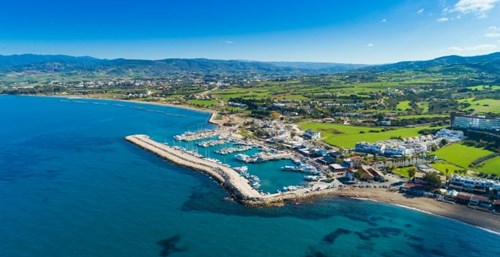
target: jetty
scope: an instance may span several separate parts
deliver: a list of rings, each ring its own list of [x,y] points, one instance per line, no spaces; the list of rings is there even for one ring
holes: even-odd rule
[[[212,140],[201,142],[197,144],[198,146],[206,148],[209,147],[221,145],[226,144],[230,142],[229,140],[221,139],[215,139],[217,140]]]
[[[189,141],[200,140],[209,138],[217,136],[218,134],[217,130],[201,130],[203,131],[193,132],[186,132],[180,135],[178,135],[174,136],[174,139],[180,141]]]
[[[249,150],[253,148],[252,146],[244,145],[242,146],[236,147],[222,148],[224,149],[215,150],[214,152],[218,154],[225,155],[226,155],[237,152],[241,152]]]
[[[242,176],[232,168],[194,156],[190,154],[150,139],[148,135],[132,135],[125,137],[126,140],[178,165],[194,169],[207,174],[223,185],[232,194],[238,199],[247,200],[257,200],[263,196],[249,184],[247,179]]]
[[[154,141],[148,135],[129,135],[124,139],[177,165],[190,168],[208,175],[216,181],[238,202],[251,206],[259,206],[263,207],[276,206],[281,206],[287,201],[297,201],[334,194],[339,189],[330,187],[297,188],[290,191],[271,194],[262,194],[254,188],[249,180],[233,169],[217,162],[213,162],[184,151],[178,148]]]

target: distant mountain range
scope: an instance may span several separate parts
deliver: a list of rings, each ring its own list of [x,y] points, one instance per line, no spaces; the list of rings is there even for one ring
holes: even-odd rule
[[[500,52],[485,55],[469,57],[453,56],[446,56],[427,61],[410,61],[381,65],[374,65],[331,63],[293,62],[266,62],[230,60],[194,59],[135,60],[123,59],[101,59],[90,57],[77,57],[62,55],[38,55],[28,54],[4,56],[0,55],[0,75],[10,75],[19,77],[25,74],[38,74],[85,75],[89,77],[147,77],[156,78],[174,74],[198,73],[203,74],[247,74],[302,75],[356,71],[363,72],[394,72],[412,70],[427,72],[466,72],[500,74]]]
[[[373,72],[384,72],[405,71],[409,70],[427,72],[439,72],[443,73],[454,72],[483,72],[498,75],[500,72],[500,52],[498,52],[485,55],[468,57],[456,56],[457,55],[440,57],[432,60],[424,61],[407,61],[391,64],[372,66],[363,68],[359,70]]]
[[[195,59],[177,59],[151,60],[139,60],[117,59],[109,60],[90,57],[77,57],[62,55],[36,55],[27,54],[23,55],[0,56],[0,72],[71,72],[76,71],[97,72],[117,76],[140,75],[149,76],[160,76],[185,72],[210,74],[215,73],[221,74],[228,73],[284,73],[291,72],[295,69],[284,67],[280,67],[270,64],[262,62],[247,61],[225,60]]]

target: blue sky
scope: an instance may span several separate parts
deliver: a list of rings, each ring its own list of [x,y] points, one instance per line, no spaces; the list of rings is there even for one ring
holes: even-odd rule
[[[0,0],[0,54],[19,54],[23,53],[87,55],[103,58],[134,58],[138,59],[187,58],[237,59],[271,61],[302,61],[364,63],[368,64],[427,59],[450,54],[475,55],[500,51],[500,0],[380,0],[352,0],[348,1],[320,0],[295,1],[271,0],[236,1],[224,0],[199,1],[189,0],[143,0],[139,1],[123,0],[64,0],[18,0],[14,1]]]

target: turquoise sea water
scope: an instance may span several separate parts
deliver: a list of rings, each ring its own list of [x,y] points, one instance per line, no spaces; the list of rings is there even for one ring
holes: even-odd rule
[[[123,136],[136,133],[148,134],[161,141],[168,141],[174,135],[189,129],[207,127],[208,114],[173,108],[106,101],[82,100],[67,100],[55,98],[0,96],[0,246],[0,257],[109,256],[303,256],[500,256],[500,236],[454,221],[392,206],[351,199],[333,199],[269,209],[253,209],[222,200],[227,194],[209,178],[193,171],[174,166],[124,141]],[[270,183],[279,178],[278,172],[268,174]],[[271,168],[264,165],[254,170],[262,173]]]
[[[296,166],[296,164],[291,160],[281,160],[269,161],[261,163],[245,163],[235,159],[235,155],[240,153],[248,155],[252,155],[260,151],[257,147],[250,150],[242,152],[237,152],[226,155],[217,154],[214,151],[227,147],[232,147],[236,146],[232,143],[205,148],[196,146],[198,142],[210,140],[211,139],[200,140],[188,142],[176,142],[172,139],[166,141],[171,145],[178,145],[190,150],[196,151],[204,156],[217,159],[234,167],[247,166],[250,174],[258,176],[260,180],[261,185],[258,189],[266,193],[274,193],[278,190],[283,191],[283,187],[292,185],[307,186],[307,184],[304,178],[305,174],[296,172],[282,171],[280,167],[289,165]]]

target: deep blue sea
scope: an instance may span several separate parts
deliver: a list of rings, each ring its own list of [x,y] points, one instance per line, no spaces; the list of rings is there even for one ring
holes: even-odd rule
[[[123,140],[124,136],[137,133],[148,134],[160,141],[171,142],[172,136],[190,130],[211,127],[206,122],[210,114],[174,108],[108,101],[38,97],[0,96],[0,257],[79,257],[102,256],[115,257],[134,256],[220,256],[236,257],[283,256],[312,257],[337,256],[500,256],[500,236],[459,222],[392,206],[354,199],[333,199],[269,209],[252,209],[224,200],[226,193],[211,179],[194,171],[174,166]],[[267,163],[252,169],[260,175],[267,190],[271,191],[282,184],[300,182],[300,178],[286,175],[277,171],[278,164]]]

